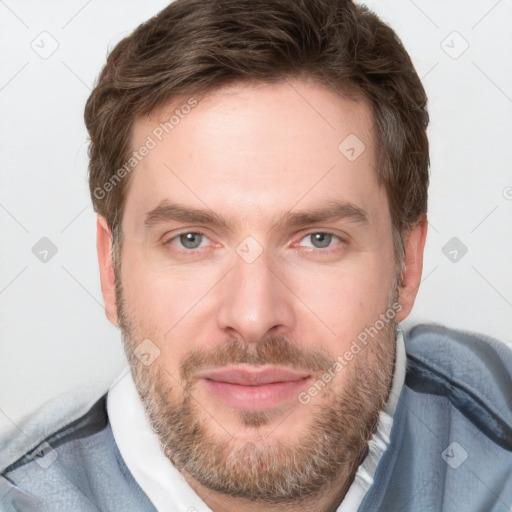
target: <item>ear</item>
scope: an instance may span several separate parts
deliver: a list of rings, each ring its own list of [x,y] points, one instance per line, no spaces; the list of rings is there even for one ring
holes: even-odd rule
[[[113,325],[118,326],[118,322],[117,307],[115,293],[115,278],[112,260],[112,240],[111,231],[106,220],[103,216],[98,215],[97,222],[97,250],[99,266],[101,286],[105,307],[106,316]]]
[[[404,258],[405,270],[402,274],[402,280],[400,286],[399,299],[402,309],[396,316],[396,321],[401,322],[410,314],[420,285],[423,265],[423,254],[426,238],[428,221],[425,216],[410,227],[403,237],[405,257]]]

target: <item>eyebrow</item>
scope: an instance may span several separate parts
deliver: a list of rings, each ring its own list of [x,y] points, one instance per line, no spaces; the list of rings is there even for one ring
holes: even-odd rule
[[[334,222],[342,220],[360,224],[368,224],[368,216],[365,210],[349,202],[338,200],[328,200],[321,207],[299,211],[289,211],[272,219],[272,229],[284,226],[296,227],[301,225],[316,224],[323,222]],[[163,200],[153,209],[145,214],[144,225],[148,228],[167,222],[173,221],[197,223],[231,229],[229,223],[221,216],[210,210],[206,210],[191,208],[181,204]]]

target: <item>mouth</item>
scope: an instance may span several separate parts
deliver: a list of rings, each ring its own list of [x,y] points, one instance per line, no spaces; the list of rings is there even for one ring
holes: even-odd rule
[[[230,407],[237,409],[257,411],[272,409],[291,399],[296,398],[301,390],[309,384],[312,379],[311,374],[297,371],[287,368],[271,366],[258,366],[243,364],[239,365],[201,372],[198,377],[205,387],[208,393],[221,402]]]

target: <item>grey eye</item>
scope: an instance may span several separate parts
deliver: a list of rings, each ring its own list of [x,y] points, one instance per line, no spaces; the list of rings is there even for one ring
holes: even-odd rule
[[[203,234],[198,233],[194,233],[186,233],[179,235],[179,240],[183,247],[190,249],[194,249],[199,247],[201,243]]]
[[[324,248],[329,246],[332,240],[332,234],[320,232],[316,233],[313,233],[309,235],[314,246],[318,248]]]

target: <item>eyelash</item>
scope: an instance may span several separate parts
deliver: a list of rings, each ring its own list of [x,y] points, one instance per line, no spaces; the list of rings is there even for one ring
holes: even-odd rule
[[[316,234],[330,235],[331,236],[338,239],[341,243],[339,244],[335,244],[335,246],[344,244],[346,241],[336,234],[332,232],[326,231],[312,231],[305,234],[301,237],[299,241],[300,241],[309,236]],[[177,239],[182,235],[191,234],[199,235],[204,237],[209,238],[205,233],[194,231],[184,231],[174,236],[166,242],[164,244],[165,246],[169,245],[173,245],[172,242]],[[174,251],[181,254],[192,254],[200,252],[203,248],[199,247],[194,249],[182,249],[174,247],[173,250]],[[326,248],[307,247],[313,251],[324,254],[329,254],[332,252],[339,250],[330,246]]]

